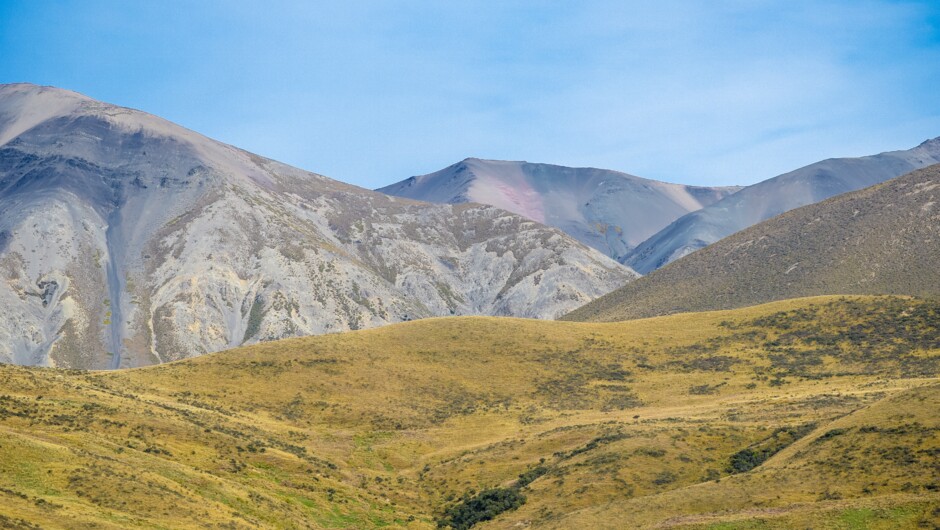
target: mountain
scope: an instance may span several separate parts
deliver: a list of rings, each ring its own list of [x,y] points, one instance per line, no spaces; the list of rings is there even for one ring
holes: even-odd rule
[[[74,92],[25,84],[0,85],[0,306],[0,361],[79,368],[117,368],[165,362],[263,340],[354,329],[434,315],[475,314],[554,318],[636,277],[634,272],[555,230],[493,207],[474,205],[432,205],[383,195],[291,167],[212,140],[152,115],[95,101]]]
[[[786,301],[731,311],[679,315],[612,324],[577,323],[481,317],[426,319],[367,330],[276,341],[143,369],[93,372],[0,365],[0,528],[355,528],[462,529],[529,528],[931,528],[939,507],[937,453],[940,428],[940,336],[937,331],[938,302],[888,297],[824,297]]]
[[[680,218],[637,246],[622,261],[641,273],[646,274],[662,266],[743,229],[792,209],[817,202],[836,195],[856,190],[882,182],[920,168],[940,162],[940,138],[935,138],[909,150],[896,151],[858,158],[844,158],[824,160],[745,188],[730,196]]]
[[[591,168],[573,168],[553,165],[522,162],[483,160],[470,158],[434,173],[413,177],[378,190],[386,194],[437,203],[458,204],[471,202],[492,205],[558,228],[582,242],[616,259],[623,257],[637,245],[682,215],[713,203],[736,192],[738,187],[697,187],[654,181],[615,171]]]
[[[727,309],[794,297],[827,294],[892,294],[932,297],[940,296],[940,182],[940,165],[934,165],[859,191],[841,195],[819,203],[794,210],[735,234],[675,262],[584,306],[564,317],[571,320],[614,321],[680,312]]]

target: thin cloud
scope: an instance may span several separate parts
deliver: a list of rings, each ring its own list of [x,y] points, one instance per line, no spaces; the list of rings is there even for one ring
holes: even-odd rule
[[[133,3],[93,0],[82,2],[6,2],[0,8],[0,69],[6,81],[30,81],[78,90],[90,96],[156,113],[213,137],[277,159],[367,187],[377,187],[411,175],[433,171],[468,156],[608,167],[663,180],[702,184],[751,183],[825,157],[859,155],[910,146],[940,133],[940,103],[935,96],[940,77],[940,7],[934,2],[839,1],[679,1],[670,3],[595,1],[547,5],[543,2],[367,2],[342,4],[319,2],[185,2]]]

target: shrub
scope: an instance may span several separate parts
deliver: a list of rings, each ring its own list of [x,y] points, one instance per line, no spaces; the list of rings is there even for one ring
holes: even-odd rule
[[[814,442],[818,442],[839,436],[845,434],[849,430],[844,428],[835,428],[837,429],[832,429],[828,431],[816,439]]]
[[[521,488],[526,486],[549,471],[547,467],[540,465],[529,470],[519,475],[519,478],[516,484],[516,488]]]
[[[729,464],[729,470],[734,473],[741,473],[749,471],[764,462],[770,455],[763,451],[755,451],[749,448],[746,448],[732,455]]]
[[[669,484],[676,481],[677,477],[674,473],[667,471],[663,471],[654,478],[653,483],[657,485],[662,485]]]
[[[796,427],[786,427],[775,429],[767,439],[735,453],[730,457],[728,471],[732,473],[743,473],[755,468],[775,454],[812,431],[815,427],[814,422]]]
[[[481,492],[474,497],[466,498],[459,503],[445,510],[443,519],[437,523],[440,528],[450,527],[459,530],[467,530],[477,523],[490,520],[502,513],[516,509],[526,502],[526,497],[515,488],[493,488]]]

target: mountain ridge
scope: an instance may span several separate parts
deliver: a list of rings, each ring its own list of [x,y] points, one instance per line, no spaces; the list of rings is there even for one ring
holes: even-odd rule
[[[743,229],[797,207],[815,203],[839,194],[857,190],[899,176],[908,172],[940,162],[940,137],[924,141],[914,148],[855,158],[830,158],[760,182],[747,187],[732,195],[678,219],[640,244],[621,260],[643,274],[647,273]]]
[[[552,164],[468,158],[436,172],[410,178],[378,189],[384,193],[431,202],[452,204],[470,202],[493,205],[560,229],[582,242],[616,259],[623,257],[628,251],[674,219],[737,191],[739,186],[715,187],[693,186],[656,181],[617,171],[588,167],[569,167]]]

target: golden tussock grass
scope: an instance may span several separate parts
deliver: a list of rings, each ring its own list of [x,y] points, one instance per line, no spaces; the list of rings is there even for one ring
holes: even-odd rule
[[[934,302],[892,297],[820,297],[785,301],[750,308],[603,324],[488,318],[429,319],[360,332],[278,341],[145,369],[95,373],[0,366],[0,526],[131,528],[433,528],[450,507],[494,487],[524,495],[526,503],[478,526],[482,528],[614,528],[676,526],[727,528],[821,527],[825,528],[914,527],[936,521],[940,504],[940,385],[940,306]]]

